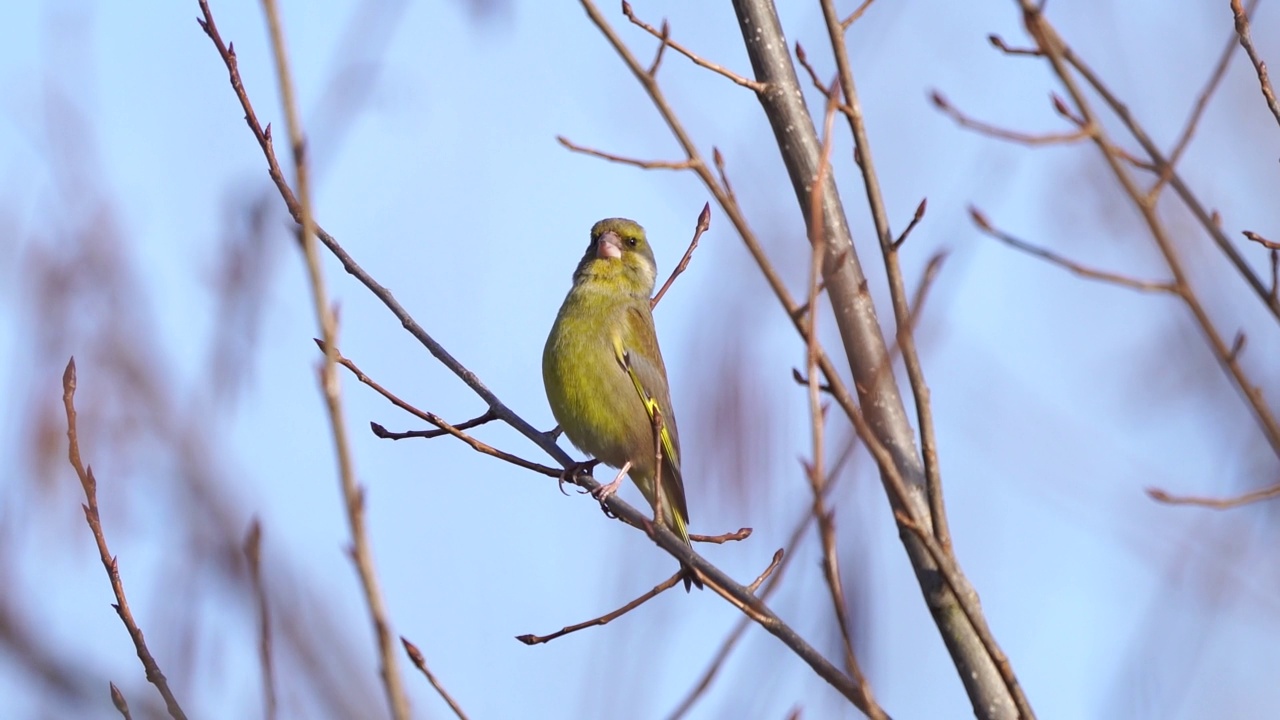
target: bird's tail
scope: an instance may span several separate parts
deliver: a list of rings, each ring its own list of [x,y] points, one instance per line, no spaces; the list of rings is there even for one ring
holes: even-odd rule
[[[663,491],[665,505],[664,516],[673,532],[687,545],[692,547],[686,525],[686,521],[675,504],[670,492]],[[682,567],[685,573],[683,578],[686,592],[690,591],[695,584],[699,589],[703,589],[704,585],[692,568],[682,562]]]

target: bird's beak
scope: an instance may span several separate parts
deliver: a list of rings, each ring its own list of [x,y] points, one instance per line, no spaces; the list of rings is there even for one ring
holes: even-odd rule
[[[620,259],[622,254],[622,242],[620,237],[616,232],[610,231],[602,234],[597,241],[596,254],[598,259]]]

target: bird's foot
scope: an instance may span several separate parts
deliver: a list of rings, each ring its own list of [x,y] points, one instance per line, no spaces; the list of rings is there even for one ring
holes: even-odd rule
[[[558,488],[565,496],[569,495],[564,490],[564,483],[572,483],[579,473],[584,473],[589,474],[593,471],[595,466],[599,464],[599,460],[593,459],[573,464],[564,470],[558,478]]]
[[[613,481],[607,484],[599,486],[591,491],[591,495],[601,504],[602,511],[611,519],[617,517],[608,508],[605,504],[609,497],[616,493],[621,483],[623,478],[631,468],[632,464],[629,460],[623,466]]]

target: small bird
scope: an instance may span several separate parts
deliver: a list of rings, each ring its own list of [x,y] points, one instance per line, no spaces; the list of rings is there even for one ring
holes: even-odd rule
[[[612,218],[599,221],[591,228],[590,243],[573,276],[573,284],[560,309],[542,354],[544,387],[554,416],[570,442],[602,463],[620,469],[616,478],[595,493],[602,504],[628,473],[654,510],[661,499],[661,521],[689,545],[686,526],[689,517],[680,468],[680,448],[664,363],[658,345],[650,303],[658,270],[643,228],[631,219]],[[662,461],[659,488],[655,488],[656,465],[655,424],[658,422]],[[686,567],[685,588],[702,583]]]

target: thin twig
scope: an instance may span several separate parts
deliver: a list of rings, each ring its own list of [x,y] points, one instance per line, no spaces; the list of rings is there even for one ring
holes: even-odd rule
[[[713,544],[721,544],[732,541],[740,541],[750,537],[753,531],[752,528],[743,527],[736,531],[714,536],[694,534],[689,535],[691,542],[699,542]]]
[[[1238,46],[1234,32],[1228,39],[1210,76],[1196,100],[1177,141],[1169,154],[1167,164],[1158,170],[1157,180],[1148,191],[1148,196],[1154,199],[1172,176],[1172,172],[1188,147],[1203,114],[1225,75],[1235,51]],[[1259,0],[1250,0],[1248,12],[1251,15]]]
[[[1259,56],[1252,43],[1249,19],[1241,4],[1240,0],[1231,0],[1231,7],[1234,17],[1236,33],[1239,37],[1240,44],[1246,52],[1254,66],[1260,84],[1260,88],[1268,107],[1279,124],[1280,122],[1280,106],[1270,82],[1266,64]]]
[[[606,614],[578,624],[567,626],[558,631],[542,636],[530,634],[520,635],[516,639],[528,645],[535,645],[545,643],[571,633],[592,627],[604,625],[633,610],[659,594],[675,586],[685,575],[683,569],[650,590],[616,610]]]
[[[821,483],[825,480],[824,464],[825,412],[820,388],[817,355],[818,294],[826,245],[825,229],[821,220],[825,193],[813,191],[810,195],[809,222],[811,253],[809,275],[808,313],[809,331],[806,351],[810,421],[812,436],[812,461],[806,464],[806,473],[812,493],[812,511],[816,519],[822,552],[822,567],[840,634],[846,670],[863,691],[872,717],[883,717],[884,713],[875,701],[869,684],[862,673],[853,648],[852,628],[848,619],[847,604],[840,571],[833,510],[827,510]],[[813,183],[813,188],[823,188],[830,171],[834,123],[838,102],[838,86],[834,80],[827,95],[819,163]]]
[[[370,423],[373,433],[380,438],[396,440],[416,438],[417,439],[430,439],[452,435],[449,431],[441,429],[431,430],[415,430],[400,432],[389,431],[383,426],[375,422]],[[467,430],[499,419],[487,410],[482,415],[460,423],[453,424],[453,428],[457,430]]]
[[[892,248],[896,251],[900,249],[907,239],[912,231],[924,217],[927,207],[927,197],[922,199],[908,225],[893,243]]]
[[[680,161],[654,161],[644,160],[622,156],[587,147],[578,145],[563,136],[557,136],[556,140],[564,147],[574,152],[584,154],[614,162],[646,169],[686,170],[693,167],[692,161],[688,160]]]
[[[129,710],[127,702],[123,694],[115,684],[114,682],[110,682],[109,685],[112,702],[117,711],[120,713],[125,720],[131,720],[132,716]]]
[[[779,567],[785,556],[784,550],[780,547],[773,555],[770,563],[752,583],[748,586],[748,590],[754,594],[758,589],[774,572]]]
[[[1079,127],[1073,132],[1033,134],[1003,128],[971,118],[956,108],[938,91],[933,91],[930,97],[935,106],[959,125],[984,135],[1030,146],[1070,144],[1088,139],[1093,131],[1086,126]]]
[[[335,350],[337,363],[346,368],[362,383],[366,385],[401,409],[438,428],[435,433],[456,437],[478,452],[491,456],[517,466],[551,477],[560,477],[561,471],[520,457],[492,446],[464,432],[465,427],[472,427],[488,423],[497,418],[492,409],[478,417],[456,426],[433,413],[422,410],[404,401],[367,375],[351,360]],[[396,440],[410,437],[434,437],[438,435],[423,432],[393,433],[378,423],[372,421],[369,426],[376,437]],[[316,341],[323,349],[324,343]]]
[[[243,546],[243,551],[249,566],[251,583],[253,588],[259,620],[259,657],[263,681],[264,713],[265,720],[274,720],[277,715],[277,701],[275,672],[272,657],[272,641],[270,608],[262,572],[261,551],[262,530],[260,520],[253,518]]]
[[[1238,496],[1226,498],[1214,498],[1195,496],[1174,495],[1158,488],[1147,488],[1146,492],[1153,499],[1160,502],[1173,505],[1192,505],[1222,510],[1234,508],[1264,500],[1280,497],[1280,483],[1249,492]]]
[[[1100,129],[1093,138],[1116,179],[1140,213],[1169,270],[1179,298],[1191,313],[1219,364],[1245,399],[1266,439],[1275,452],[1280,453],[1280,425],[1260,388],[1251,381],[1240,364],[1233,358],[1224,338],[1191,285],[1176,246],[1153,202],[1142,194],[1128,170],[1109,149],[1111,143]],[[1075,69],[1117,115],[1158,166],[1168,164],[1129,113],[1128,107],[1118,99],[1092,70],[1070,49],[1043,15],[1040,6],[1030,0],[1019,0],[1023,13],[1023,23],[1037,43],[1083,118],[1094,127],[1100,127],[1091,105],[1068,66]],[[1175,173],[1170,176],[1170,185],[1207,230],[1270,310],[1280,319],[1280,299],[1274,297],[1226,238],[1220,226],[1206,213]]]
[[[1067,63],[1074,68],[1112,110],[1151,160],[1151,165],[1158,174],[1169,174],[1168,183],[1240,275],[1274,316],[1280,321],[1280,298],[1273,297],[1248,262],[1225,234],[1214,212],[1207,210],[1175,170],[1166,170],[1168,163],[1158,147],[1132,115],[1127,104],[1121,101],[1092,69],[1067,45],[1043,16],[1034,2],[1019,0],[1022,5],[1025,24],[1040,44],[1041,53],[1049,62],[1077,104],[1084,108],[1085,99],[1066,67]],[[1155,218],[1154,199],[1140,193],[1131,179],[1122,175],[1119,167],[1111,163],[1110,158],[1115,155],[1115,148],[1102,131],[1093,137],[1122,185],[1133,197],[1148,224]]]
[[[400,638],[405,650],[412,662],[426,678],[431,685],[449,706],[459,720],[467,720],[467,716],[460,706],[446,690],[431,671],[427,667],[424,655],[416,645],[402,636]]]
[[[677,720],[687,714],[708,689],[740,639],[751,625],[751,618],[743,617],[726,637],[718,652],[675,710],[668,716],[669,720]],[[795,549],[806,536],[816,518],[807,507],[797,521],[783,548],[774,554],[774,559],[759,578],[764,588],[761,599],[768,599],[778,588],[787,567],[796,555]],[[823,493],[829,497],[843,475],[844,466],[853,458],[857,443],[856,435],[846,443],[832,465],[827,478],[823,484]],[[749,588],[754,594],[761,585],[754,583]]]
[[[1143,280],[1120,274],[1091,268],[1065,258],[1049,250],[1031,244],[994,227],[981,211],[971,206],[969,210],[971,218],[977,227],[985,234],[1027,254],[1040,258],[1082,277],[1101,281],[1145,292],[1178,294],[1176,283]]]
[[[682,45],[670,39],[668,32],[668,23],[664,20],[661,32],[636,16],[629,2],[622,0],[622,12],[631,22],[659,40],[665,46],[671,47],[699,66],[712,71],[730,80],[734,83],[758,93],[766,90],[763,84],[737,74],[718,64],[706,60],[690,51]],[[654,76],[657,68],[657,60],[648,71],[649,76]]]
[[[1243,231],[1243,235],[1248,239],[1263,246],[1265,248],[1272,250],[1280,250],[1280,242],[1270,241],[1257,233],[1250,231]]]
[[[134,619],[127,601],[117,559],[110,553],[102,526],[96,490],[96,479],[91,468],[82,462],[78,440],[77,415],[74,405],[74,397],[77,386],[76,364],[73,357],[69,360],[63,375],[63,402],[67,420],[68,458],[76,473],[86,497],[86,503],[82,507],[99,552],[100,559],[107,573],[116,601],[113,606],[131,638],[148,680],[156,687],[164,701],[169,715],[176,720],[185,720],[185,714],[170,688],[166,678],[147,647],[143,633]],[[120,694],[121,705],[125,701]]]
[[[987,36],[989,43],[1006,54],[1036,57],[1040,57],[1044,54],[1037,48],[1015,48],[1007,45],[1001,36],[993,33]]]
[[[846,30],[863,15],[870,6],[874,0],[863,0],[859,7],[847,17],[839,22],[842,30]]]
[[[698,218],[694,234],[688,247],[681,259],[668,278],[650,301],[651,309],[655,308],[677,277],[687,269],[693,253],[697,247],[701,236],[709,228],[710,218],[710,204],[706,202]]]
[[[264,13],[269,30],[283,107],[285,112],[294,164],[302,240],[314,309],[325,347],[325,356],[321,369],[321,388],[329,418],[347,519],[352,538],[351,556],[356,566],[379,650],[380,673],[392,717],[398,720],[408,720],[409,708],[392,643],[389,619],[377,580],[372,550],[365,527],[363,491],[357,483],[342,409],[341,390],[336,367],[337,320],[329,303],[315,237],[315,225],[310,196],[307,153],[302,125],[295,97],[282,26],[276,0],[263,0]]]

